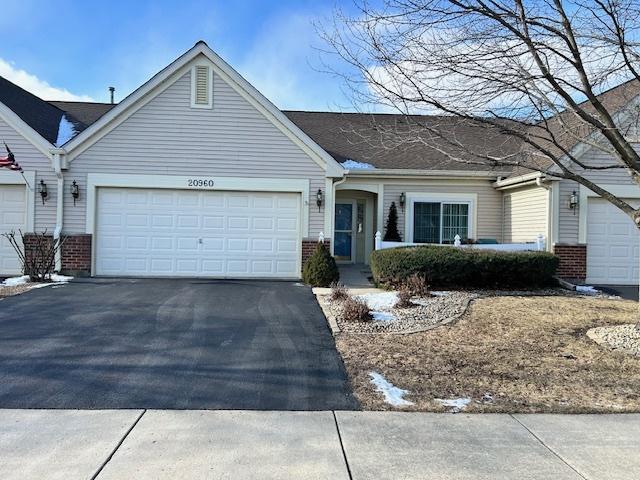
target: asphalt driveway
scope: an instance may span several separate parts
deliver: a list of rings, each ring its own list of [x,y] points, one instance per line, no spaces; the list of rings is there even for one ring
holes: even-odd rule
[[[341,361],[323,315],[308,287],[291,282],[166,279],[81,279],[62,286],[49,286],[0,301],[0,408],[60,408],[83,409],[124,408],[190,409],[333,410],[357,408]]]

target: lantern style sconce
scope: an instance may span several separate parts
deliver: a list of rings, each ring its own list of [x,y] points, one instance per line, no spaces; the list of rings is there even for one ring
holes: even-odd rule
[[[575,215],[579,202],[578,197],[576,191],[575,192],[574,190],[570,196],[568,205],[571,210],[573,210],[574,214]]]
[[[41,195],[43,206],[45,203],[45,201],[48,195],[47,185],[46,185],[42,179],[40,181],[39,191],[40,197]]]
[[[405,203],[406,201],[406,197],[405,192],[402,192],[400,195],[399,202],[402,209],[404,210]]]
[[[72,183],[71,188],[71,193],[73,198],[74,206],[76,205],[76,201],[79,197],[79,187],[76,182],[75,179]]]
[[[321,207],[323,203],[323,193],[321,189],[318,189],[317,193],[316,194],[316,203],[320,212]]]

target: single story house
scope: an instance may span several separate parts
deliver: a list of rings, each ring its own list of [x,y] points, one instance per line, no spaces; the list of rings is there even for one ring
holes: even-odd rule
[[[376,134],[377,125],[402,125],[402,115],[281,111],[201,41],[117,104],[45,101],[0,78],[0,140],[8,143],[25,174],[0,169],[0,231],[46,232],[68,238],[55,264],[60,271],[99,276],[171,276],[245,278],[300,278],[303,262],[322,235],[339,262],[367,263],[374,246],[374,234],[384,227],[392,201],[397,205],[402,240],[419,243],[451,243],[457,233],[463,238],[486,239],[502,243],[534,241],[542,233],[548,249],[561,256],[561,275],[602,284],[637,283],[639,239],[633,223],[613,206],[578,184],[537,173],[519,172],[451,161],[446,155],[419,142],[388,146]],[[594,178],[632,202],[640,202],[640,189],[621,171],[600,171]],[[459,142],[489,144],[501,149],[518,148],[508,139],[488,135],[480,128],[450,126]],[[0,275],[18,274],[19,264],[6,239],[0,245]],[[603,161],[599,152],[578,141],[573,147],[585,161]],[[448,117],[424,117],[447,129]],[[616,88],[602,95],[615,100]]]

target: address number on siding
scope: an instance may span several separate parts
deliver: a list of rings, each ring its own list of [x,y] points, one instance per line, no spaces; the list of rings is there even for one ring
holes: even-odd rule
[[[188,179],[188,186],[191,187],[213,187],[214,185],[214,180],[206,179]]]

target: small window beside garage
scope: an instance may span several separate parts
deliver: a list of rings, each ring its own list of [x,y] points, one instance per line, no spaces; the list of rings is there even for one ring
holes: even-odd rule
[[[209,65],[196,65],[192,70],[192,91],[191,106],[194,108],[212,108],[212,103],[213,77],[211,69]]]

